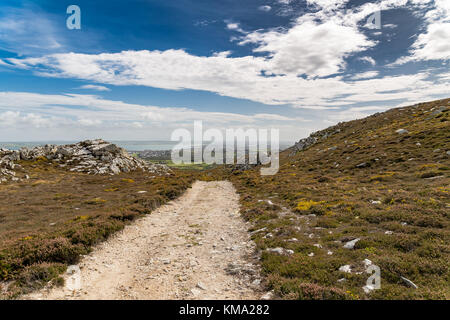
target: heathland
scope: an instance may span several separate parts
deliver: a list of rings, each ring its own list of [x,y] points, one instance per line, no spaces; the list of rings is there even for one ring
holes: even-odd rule
[[[5,179],[0,185],[0,277],[2,298],[13,298],[43,287],[63,285],[63,274],[68,265],[78,263],[100,243],[135,220],[151,214],[156,208],[180,196],[197,180],[211,181],[226,180],[231,182],[239,195],[240,215],[248,223],[242,224],[254,242],[254,254],[258,259],[258,285],[269,297],[287,299],[448,299],[450,295],[450,233],[449,228],[450,186],[450,98],[377,113],[367,118],[343,123],[315,133],[280,154],[280,171],[274,176],[260,176],[258,166],[198,166],[194,169],[157,166],[132,159],[126,154],[102,141],[84,151],[73,161],[74,154],[59,156],[61,149],[49,147],[42,155],[16,154],[3,165]],[[369,264],[380,268],[381,288],[374,289],[366,285]],[[232,248],[223,248],[223,252],[234,252]],[[189,245],[204,245],[195,241]],[[210,251],[199,250],[203,255]]]

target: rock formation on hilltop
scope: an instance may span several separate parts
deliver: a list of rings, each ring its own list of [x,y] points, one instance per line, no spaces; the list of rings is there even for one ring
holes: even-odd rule
[[[11,180],[15,181],[19,180],[16,173],[22,169],[20,165],[14,162],[22,160],[29,161],[46,160],[58,163],[60,167],[65,167],[74,172],[81,172],[89,174],[110,174],[112,175],[130,171],[139,170],[160,175],[165,175],[170,173],[170,169],[165,165],[151,164],[133,157],[128,154],[124,149],[100,139],[95,140],[87,140],[75,144],[65,145],[48,145],[31,148],[23,148],[19,150],[14,150],[0,149],[0,182]]]

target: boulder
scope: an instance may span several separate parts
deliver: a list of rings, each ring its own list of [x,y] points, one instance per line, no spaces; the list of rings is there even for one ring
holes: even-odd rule
[[[153,173],[159,175],[166,175],[170,174],[170,170],[167,166],[149,163],[131,156],[123,149],[115,145],[100,139],[83,141],[76,144],[64,145],[48,145],[31,148],[22,148],[18,151],[13,151],[5,149],[0,149],[0,182],[4,182],[11,179],[16,176],[14,171],[21,168],[13,162],[21,160],[27,160],[34,161],[43,158],[58,163],[61,168],[66,168],[72,172],[81,172],[89,174],[107,174],[114,175],[123,172],[128,172],[136,170]]]

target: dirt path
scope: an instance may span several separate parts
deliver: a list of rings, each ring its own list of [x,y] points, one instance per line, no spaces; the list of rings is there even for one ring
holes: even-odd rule
[[[91,254],[83,258],[79,265],[81,277],[81,289],[72,291],[67,288],[46,289],[26,297],[32,299],[258,299],[262,294],[258,292],[259,282],[259,273],[251,256],[254,252],[254,247],[247,232],[248,227],[239,214],[238,196],[230,182],[197,182],[180,198],[156,210],[151,214],[137,221],[94,249]]]

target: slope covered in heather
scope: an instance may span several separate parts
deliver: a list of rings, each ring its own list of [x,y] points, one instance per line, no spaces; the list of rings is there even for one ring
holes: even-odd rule
[[[279,173],[273,176],[260,176],[258,167],[249,171],[225,173],[234,183],[240,194],[243,215],[253,223],[253,237],[262,253],[262,267],[268,288],[281,298],[308,299],[332,298],[387,299],[407,299],[450,298],[449,278],[450,236],[449,226],[450,188],[450,98],[387,111],[364,119],[346,122],[316,133],[282,153]],[[369,263],[380,267],[381,273],[381,290],[363,290],[369,275],[365,272]]]

